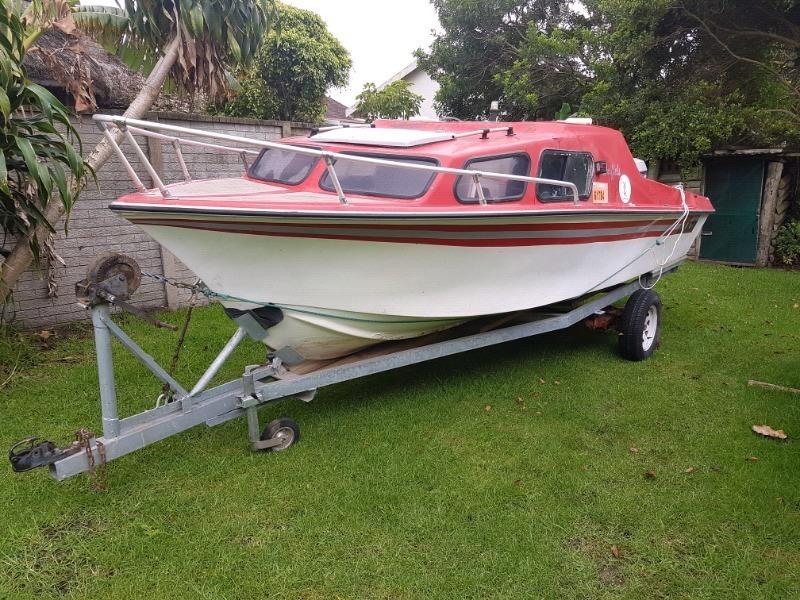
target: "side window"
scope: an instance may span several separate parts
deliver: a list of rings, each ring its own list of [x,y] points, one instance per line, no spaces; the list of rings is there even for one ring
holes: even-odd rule
[[[248,171],[249,176],[264,181],[281,183],[291,185],[298,185],[305,180],[319,159],[318,157],[280,149],[268,148],[263,150]]]
[[[594,167],[593,159],[591,153],[554,150],[544,150],[541,155],[538,173],[538,177],[574,183],[582,200],[590,196]],[[568,201],[573,198],[570,188],[555,185],[539,183],[536,187],[538,200],[542,202],[557,202]]]
[[[335,159],[334,164],[337,176],[344,192],[348,193],[408,199],[418,198],[425,194],[436,176],[436,172],[419,169],[410,169],[396,166]],[[396,155],[384,155],[348,152],[349,155],[384,159],[398,163],[408,163],[436,167],[439,163],[431,158]],[[336,190],[326,169],[320,180],[319,186],[326,191]]]
[[[464,169],[469,169],[488,172],[525,176],[529,175],[531,161],[527,154],[513,154],[500,156],[471,159],[465,164]],[[480,180],[486,202],[505,202],[519,200],[524,196],[527,182],[483,177]],[[479,203],[479,196],[475,183],[470,176],[463,175],[458,178],[455,188],[455,195],[459,202],[466,203]]]

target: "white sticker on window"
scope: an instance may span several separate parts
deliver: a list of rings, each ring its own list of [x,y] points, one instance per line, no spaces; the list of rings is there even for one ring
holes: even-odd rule
[[[626,174],[622,174],[619,180],[619,186],[618,186],[620,198],[621,198],[622,202],[626,204],[630,202],[631,198],[631,183],[629,178]]]

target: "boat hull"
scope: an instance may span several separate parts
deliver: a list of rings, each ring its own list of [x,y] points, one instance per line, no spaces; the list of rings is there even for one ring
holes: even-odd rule
[[[243,311],[262,306],[279,307],[283,318],[256,337],[275,350],[289,348],[305,359],[334,358],[382,341],[416,337],[478,317],[535,308],[570,299],[624,282],[683,259],[700,231],[706,214],[692,214],[669,236],[670,230],[681,217],[681,213],[552,215],[532,214],[470,218],[369,217],[343,218],[327,217],[123,211],[123,215],[165,246],[194,271],[228,308]]]

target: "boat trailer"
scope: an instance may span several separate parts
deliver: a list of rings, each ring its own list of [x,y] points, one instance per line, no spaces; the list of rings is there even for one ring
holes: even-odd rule
[[[141,281],[141,272],[133,259],[119,254],[101,255],[90,267],[87,278],[76,285],[76,296],[91,313],[96,351],[103,436],[98,438],[82,429],[76,441],[63,448],[34,436],[18,441],[8,453],[13,470],[19,472],[47,465],[53,478],[63,480],[87,471],[201,424],[215,426],[245,415],[251,450],[284,450],[299,440],[299,426],[289,418],[276,419],[261,430],[257,411],[261,405],[292,397],[309,402],[322,387],[447,356],[571,327],[583,320],[592,329],[616,328],[621,334],[620,348],[626,359],[643,360],[658,346],[661,303],[648,284],[662,275],[653,273],[635,280],[576,300],[566,307],[551,307],[510,315],[496,315],[493,321],[476,321],[445,332],[411,340],[384,343],[340,359],[291,364],[288,358],[269,354],[267,364],[248,366],[240,378],[206,390],[211,381],[247,334],[240,326],[190,391],[185,388],[112,320],[110,307],[117,306],[157,325],[161,324],[127,302]],[[121,418],[118,413],[112,346],[114,337],[164,385],[166,401],[140,413]],[[623,311],[611,306],[625,297],[630,297]],[[665,273],[678,269],[674,264]]]

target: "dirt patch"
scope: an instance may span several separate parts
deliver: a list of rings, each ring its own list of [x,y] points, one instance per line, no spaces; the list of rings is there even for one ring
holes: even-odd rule
[[[90,549],[94,542],[93,537],[107,528],[104,523],[84,516],[80,516],[41,526],[37,532],[19,541],[13,554],[0,554],[0,569],[12,588],[39,597],[65,596],[74,591],[83,579],[90,577],[109,576],[113,573],[97,564],[91,554]]]
[[[584,537],[574,537],[567,542],[567,547],[592,561],[597,571],[598,580],[603,586],[614,587],[622,587],[625,582],[621,572],[624,558],[624,550],[620,551],[618,546],[596,538]]]

